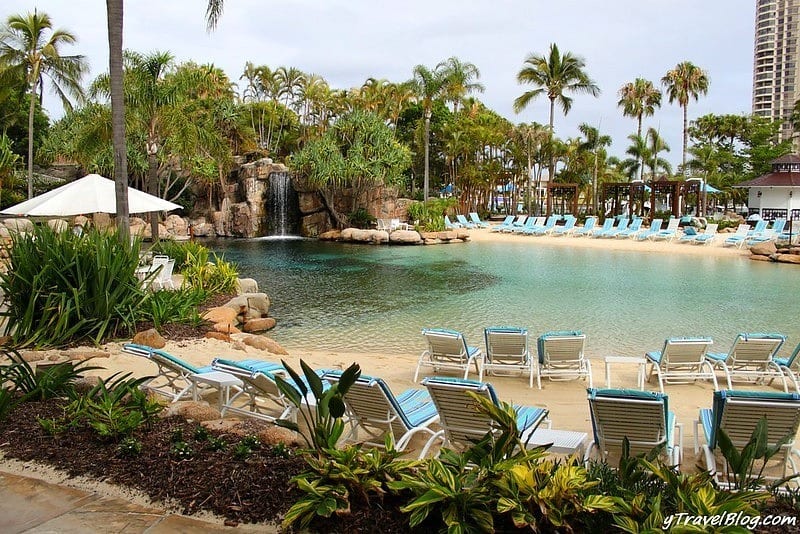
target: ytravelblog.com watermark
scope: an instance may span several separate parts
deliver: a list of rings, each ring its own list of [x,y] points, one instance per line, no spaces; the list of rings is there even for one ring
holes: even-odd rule
[[[753,530],[760,526],[782,526],[791,525],[793,526],[797,524],[797,517],[785,515],[773,515],[755,516],[747,515],[742,512],[727,512],[725,513],[710,515],[693,515],[686,513],[681,513],[673,514],[665,518],[662,527],[665,531],[678,526],[739,526]]]

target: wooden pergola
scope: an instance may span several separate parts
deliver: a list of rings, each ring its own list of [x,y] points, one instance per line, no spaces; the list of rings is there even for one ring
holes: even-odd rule
[[[643,182],[609,182],[601,184],[600,204],[603,208],[601,213],[604,220],[606,211],[605,207],[608,201],[612,201],[610,212],[614,215],[622,215],[623,205],[623,201],[627,201],[627,216],[632,219],[634,215],[643,217],[644,203],[647,198],[647,191]]]
[[[546,216],[550,216],[558,207],[558,213],[564,215],[569,213],[577,215],[578,205],[578,184],[572,183],[548,183],[547,188],[547,197]]]

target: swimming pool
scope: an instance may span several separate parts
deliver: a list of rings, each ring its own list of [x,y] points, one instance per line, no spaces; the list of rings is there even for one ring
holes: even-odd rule
[[[797,266],[754,262],[741,257],[704,257],[603,250],[541,247],[529,242],[511,243],[476,242],[454,245],[409,247],[356,245],[305,240],[213,240],[207,245],[239,265],[241,276],[254,278],[271,299],[271,312],[279,325],[269,334],[285,346],[296,349],[413,354],[423,349],[421,328],[442,327],[463,331],[471,345],[483,345],[482,332],[487,325],[527,326],[532,338],[547,330],[580,329],[587,333],[587,352],[590,356],[633,355],[660,348],[666,336],[712,336],[716,351],[726,351],[738,332],[777,331],[789,336],[783,354],[800,342],[796,289],[800,276]]]

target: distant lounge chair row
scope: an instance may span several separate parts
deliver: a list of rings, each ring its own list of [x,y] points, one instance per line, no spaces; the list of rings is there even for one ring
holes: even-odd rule
[[[463,215],[459,214],[455,216],[457,222],[451,222],[450,218],[446,215],[444,216],[445,226],[448,229],[464,228],[469,229],[489,228],[489,223],[482,221],[477,212],[470,212],[469,215],[470,219],[469,220]]]
[[[537,338],[538,359],[532,358],[528,346],[528,330],[517,327],[489,327],[484,330],[485,354],[480,347],[468,346],[465,336],[459,331],[435,328],[422,330],[427,347],[420,355],[414,375],[415,383],[423,367],[430,367],[437,373],[442,370],[455,370],[463,373],[463,379],[467,378],[473,366],[481,381],[484,373],[496,375],[528,375],[530,388],[535,374],[540,390],[542,376],[555,380],[586,378],[592,387],[591,364],[584,354],[586,337],[581,331],[560,331],[546,332]]]

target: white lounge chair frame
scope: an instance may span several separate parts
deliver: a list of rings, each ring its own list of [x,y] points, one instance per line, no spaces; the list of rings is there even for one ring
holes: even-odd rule
[[[488,433],[494,431],[492,418],[478,411],[475,401],[466,392],[471,392],[492,400],[495,405],[499,405],[499,401],[491,384],[473,381],[433,377],[428,377],[422,381],[428,390],[440,416],[439,422],[442,429],[432,436],[424,448],[420,456],[425,457],[433,445],[438,441],[444,447],[462,449],[481,439]],[[551,425],[547,410],[542,408],[514,406],[518,413],[530,414],[524,428],[519,428],[523,442],[542,424],[549,429]]]
[[[711,418],[712,432],[718,432],[720,428],[724,430],[735,447],[740,450],[748,443],[759,420],[764,416],[767,420],[767,446],[773,447],[788,434],[792,439],[782,447],[778,459],[782,464],[782,476],[768,475],[764,477],[765,481],[772,481],[783,478],[790,474],[800,472],[795,456],[800,458],[800,451],[794,448],[796,436],[800,425],[800,394],[735,391],[720,391],[714,393],[713,408],[702,410],[694,425],[694,449],[696,454],[700,448],[700,430],[704,418]],[[718,484],[724,487],[730,486],[730,482],[722,479],[728,470],[725,459],[722,457],[722,470],[717,469],[718,465],[715,453],[717,446],[717,436],[711,434],[712,442],[703,444],[702,449],[707,468]]]
[[[719,390],[717,379],[712,365],[705,357],[709,348],[714,342],[708,338],[668,338],[661,351],[647,352],[645,357],[650,367],[648,382],[652,379],[654,372],[658,378],[660,391],[664,393],[664,384],[683,384],[701,380],[712,380],[715,390]]]
[[[534,364],[528,348],[528,331],[522,328],[500,327],[485,328],[484,334],[486,346],[486,351],[483,366],[484,372],[489,375],[501,375],[527,374],[529,378],[529,387],[533,386]]]
[[[192,398],[195,393],[196,384],[189,379],[193,375],[213,371],[212,367],[196,367],[183,360],[164,351],[141,345],[128,343],[123,345],[122,352],[129,354],[147,358],[157,366],[159,373],[143,383],[141,388],[166,397],[173,403],[183,399],[188,400]]]
[[[222,416],[229,412],[257,419],[273,422],[278,419],[296,420],[297,413],[296,408],[279,389],[275,380],[276,374],[286,378],[287,374],[284,369],[276,368],[270,371],[251,370],[242,365],[222,359],[217,358],[212,361],[212,368],[231,374],[243,381],[243,390],[230,398],[221,411]],[[246,397],[246,401],[242,406],[241,397]]]
[[[428,346],[421,354],[414,375],[414,382],[417,382],[421,367],[432,367],[435,373],[443,369],[464,371],[463,378],[467,378],[470,370],[470,366],[474,365],[480,381],[483,376],[483,354],[480,348],[468,346],[463,334],[455,331],[440,329],[424,329],[422,333]]]
[[[545,333],[538,340],[539,357],[536,363],[536,371],[537,387],[541,390],[541,377],[547,377],[553,381],[587,378],[589,387],[593,387],[593,381],[590,361],[584,355],[586,337],[583,333],[567,334]]]
[[[783,382],[786,390],[786,381],[780,366],[772,359],[785,341],[785,337],[779,334],[769,334],[765,335],[753,334],[738,334],[730,350],[726,353],[718,354],[710,353],[706,355],[706,359],[711,362],[714,367],[721,367],[726,377],[728,389],[733,389],[732,384],[733,380],[741,380],[758,383],[762,383],[770,378],[770,383],[776,378],[780,378]]]
[[[361,376],[353,384],[344,396],[347,412],[351,426],[351,432],[342,439],[347,440],[358,440],[358,431],[362,430],[370,437],[366,444],[382,447],[385,443],[380,439],[388,433],[392,436],[396,450],[403,451],[418,433],[425,433],[430,437],[437,433],[429,426],[439,420],[439,415],[426,390],[408,390],[395,397],[385,382],[379,378]],[[412,415],[404,412],[402,399],[410,395],[418,402],[416,409],[422,411],[420,420],[416,425],[412,423]],[[338,382],[341,373],[335,372],[325,373],[322,378],[332,383]]]
[[[628,390],[606,389],[596,390],[590,389],[588,399],[594,434],[584,458],[585,463],[589,461],[594,450],[603,461],[611,454],[621,455],[624,438],[628,439],[631,455],[645,454],[656,448],[662,448],[672,466],[679,466],[682,458],[683,425],[676,422],[674,414],[668,411],[668,397],[662,393]]]
[[[798,344],[792,353],[788,358],[773,358],[773,361],[778,365],[784,376],[784,391],[788,393],[788,386],[785,378],[790,379],[794,385],[796,393],[800,394],[800,344]]]

